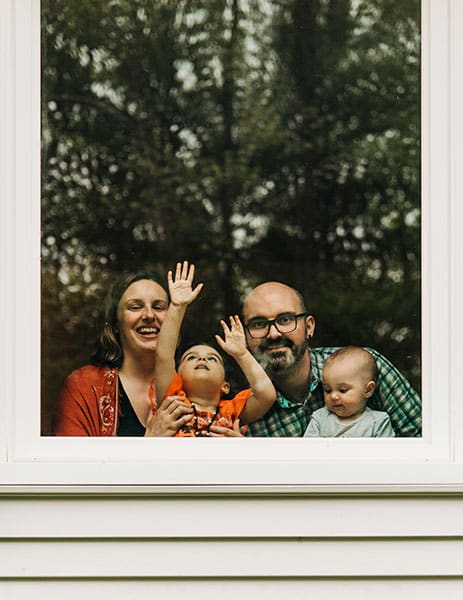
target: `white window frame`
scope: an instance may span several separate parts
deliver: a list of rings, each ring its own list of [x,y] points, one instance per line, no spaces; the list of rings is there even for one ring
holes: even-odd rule
[[[49,438],[40,436],[40,6],[39,0],[2,0],[0,7],[0,76],[5,93],[0,94],[0,249],[0,309],[2,333],[0,372],[3,398],[0,407],[0,490],[30,489],[89,490],[172,490],[177,492],[197,490],[279,491],[438,490],[446,491],[463,488],[463,411],[458,383],[463,361],[463,316],[463,244],[460,230],[463,226],[463,72],[463,2],[459,0],[422,0],[422,230],[423,236],[422,257],[423,437],[414,439],[204,439],[158,439]]]

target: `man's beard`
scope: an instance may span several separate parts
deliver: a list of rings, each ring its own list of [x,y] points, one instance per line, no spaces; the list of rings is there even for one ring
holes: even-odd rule
[[[305,340],[304,343],[298,346],[284,336],[275,340],[270,340],[265,337],[255,353],[255,357],[259,363],[267,373],[272,374],[282,373],[295,367],[302,359],[308,347],[308,339]],[[265,351],[274,347],[279,348],[283,346],[289,348],[291,352],[279,351],[275,351],[269,354]]]

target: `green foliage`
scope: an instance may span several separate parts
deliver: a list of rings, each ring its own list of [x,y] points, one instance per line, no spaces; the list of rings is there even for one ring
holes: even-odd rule
[[[183,257],[198,263],[198,277],[207,285],[185,322],[184,342],[211,339],[221,317],[239,311],[241,294],[259,281],[279,279],[301,290],[317,320],[317,344],[357,343],[373,346],[385,354],[419,386],[420,344],[420,4],[418,0],[178,0],[42,0],[43,124],[42,177],[43,335],[43,432],[49,432],[49,417],[64,375],[88,360],[98,304],[109,280],[121,270],[148,267],[164,273]]]

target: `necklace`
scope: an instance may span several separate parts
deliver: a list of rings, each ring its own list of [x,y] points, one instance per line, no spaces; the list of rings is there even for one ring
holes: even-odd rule
[[[155,415],[156,413],[156,406],[157,404],[155,391],[154,384],[154,376],[150,381],[149,390],[148,388],[148,393],[152,414]]]
[[[210,436],[210,429],[217,417],[219,410],[219,405],[217,405],[214,415],[211,417],[206,417],[202,415],[198,415],[196,407],[193,403],[192,405],[194,414],[193,421],[193,429],[195,437]],[[204,423],[200,424],[198,419],[201,419]]]

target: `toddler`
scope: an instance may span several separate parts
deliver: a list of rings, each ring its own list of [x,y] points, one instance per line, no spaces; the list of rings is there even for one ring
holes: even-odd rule
[[[238,418],[242,426],[261,418],[270,408],[276,399],[276,391],[268,376],[247,348],[244,331],[240,319],[236,316],[229,316],[229,324],[222,320],[223,337],[215,336],[218,345],[237,361],[251,388],[240,392],[232,399],[223,399],[223,395],[229,393],[230,387],[225,378],[224,362],[219,352],[207,344],[194,345],[184,352],[180,359],[177,372],[175,368],[175,354],[182,322],[188,305],[196,299],[204,284],[198,284],[193,290],[194,266],[185,261],[176,265],[175,278],[169,270],[168,281],[170,304],[159,334],[156,351],[155,378],[156,395],[159,402],[166,396],[182,395],[191,403],[194,412],[190,421],[180,429],[176,436],[183,437],[209,436],[211,425],[225,427],[231,430]]]

